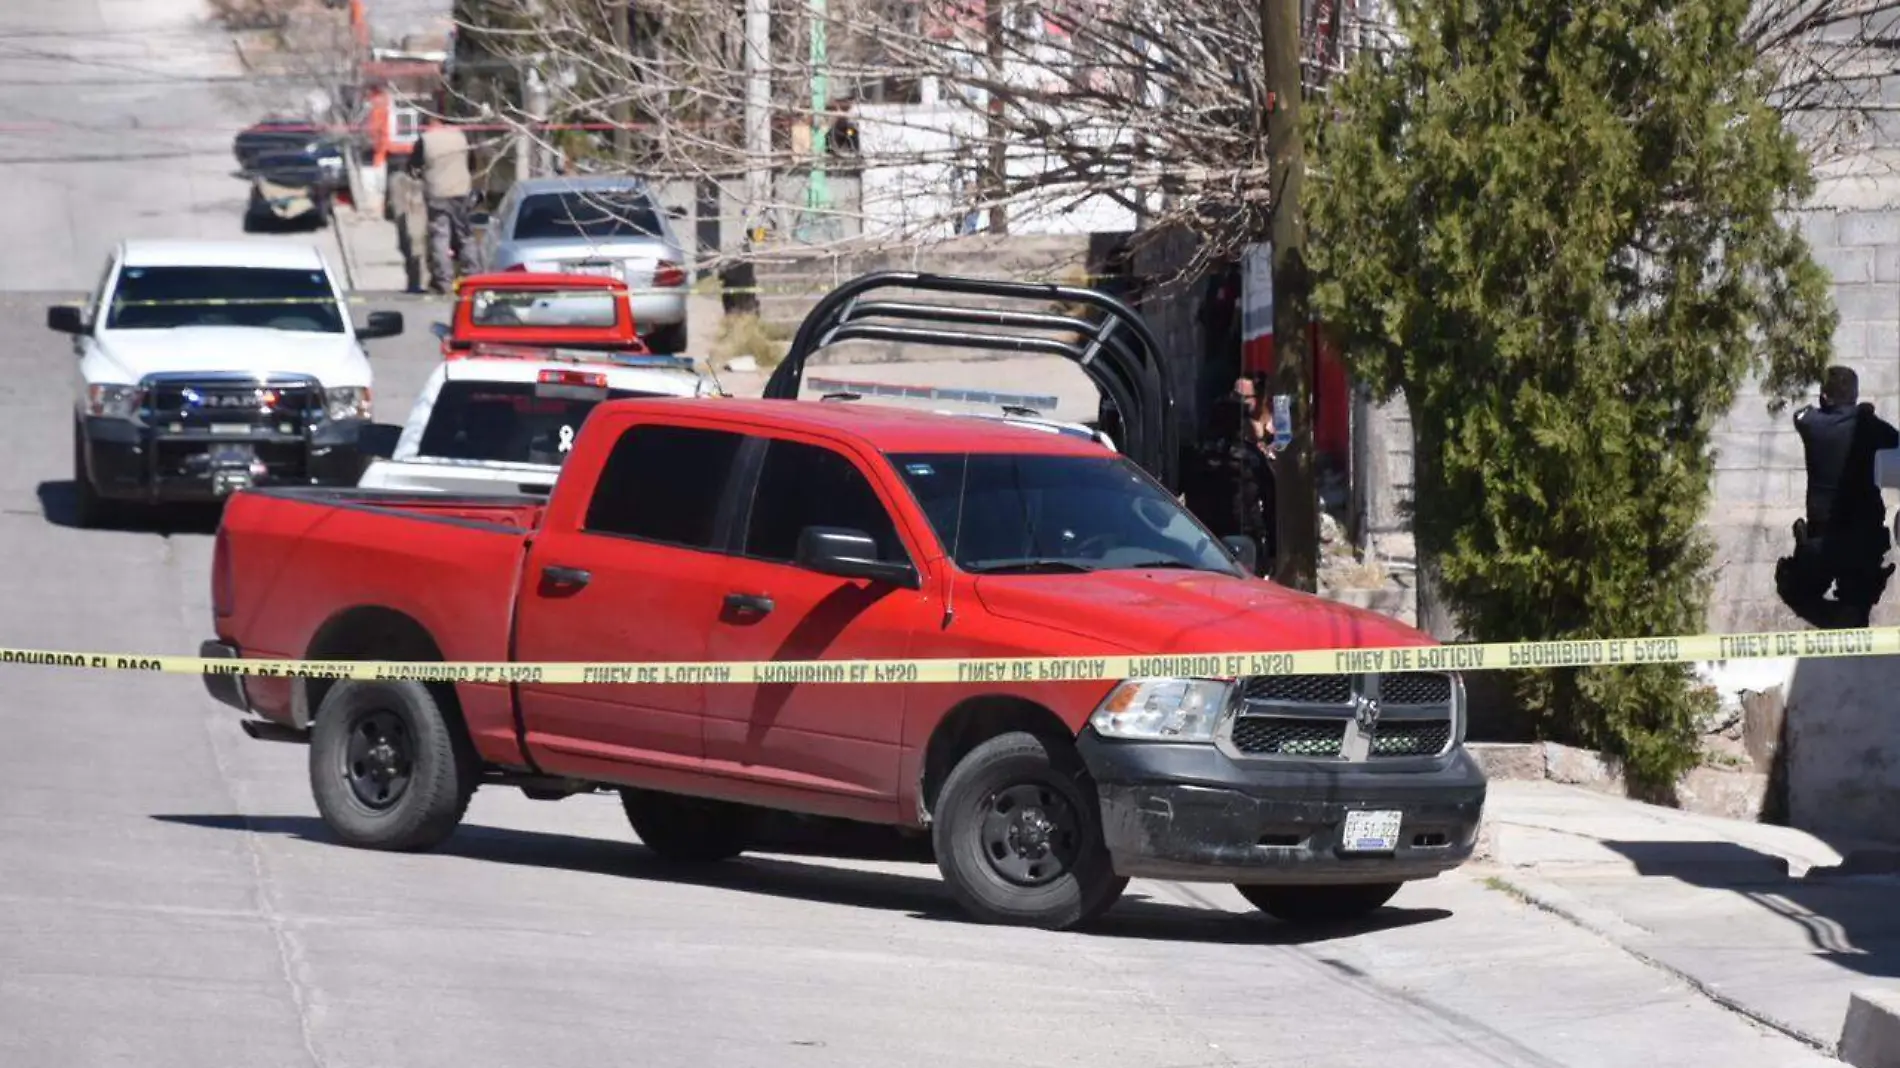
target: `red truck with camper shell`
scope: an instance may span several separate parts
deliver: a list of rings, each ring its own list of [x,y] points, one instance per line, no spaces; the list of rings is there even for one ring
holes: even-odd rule
[[[335,660],[538,662],[818,661],[1155,655],[1429,646],[1429,636],[1386,617],[1257,580],[1140,464],[1088,440],[979,419],[854,404],[636,398],[594,408],[547,500],[338,489],[250,490],[230,500],[216,538],[212,582],[215,635],[204,656]],[[546,684],[532,677],[433,682],[206,675],[210,692],[246,713],[251,735],[307,741],[313,793],[326,824],[348,845],[401,850],[431,849],[452,834],[477,786],[513,786],[545,799],[617,789],[636,835],[660,856],[682,863],[716,863],[754,847],[767,813],[883,826],[925,836],[957,901],[982,920],[1067,929],[1111,907],[1131,876],[1231,883],[1262,911],[1295,923],[1346,919],[1381,907],[1406,881],[1434,877],[1470,857],[1486,793],[1486,778],[1464,746],[1465,694],[1456,674],[1439,671],[1223,677],[1190,658],[1154,661],[1175,676],[1118,681],[976,672],[959,682],[833,679],[847,673],[788,662],[784,680],[756,685],[672,672],[665,680]]]

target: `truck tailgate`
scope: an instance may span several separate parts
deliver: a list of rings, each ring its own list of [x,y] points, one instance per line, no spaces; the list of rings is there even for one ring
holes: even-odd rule
[[[510,630],[527,538],[539,524],[543,503],[530,498],[457,496],[357,489],[302,488],[241,491],[228,502],[218,533],[212,580],[216,636],[248,657],[403,660],[502,661],[508,659]],[[457,693],[478,748],[515,750],[511,697],[506,684],[457,684]],[[297,707],[291,680],[252,678],[246,685],[254,710],[272,719],[301,726],[323,688],[311,683],[306,707]]]

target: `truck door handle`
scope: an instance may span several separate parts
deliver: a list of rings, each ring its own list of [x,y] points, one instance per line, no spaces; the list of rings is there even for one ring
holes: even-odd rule
[[[564,588],[578,588],[586,586],[591,580],[591,573],[583,569],[554,565],[543,566],[542,577],[547,583]]]
[[[775,603],[770,597],[759,595],[731,592],[724,597],[724,604],[728,610],[737,613],[746,613],[762,615],[771,613],[775,607]]]

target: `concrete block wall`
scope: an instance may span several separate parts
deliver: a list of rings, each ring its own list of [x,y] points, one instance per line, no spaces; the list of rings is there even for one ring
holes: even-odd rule
[[[1799,629],[1804,626],[1780,601],[1774,589],[1774,563],[1792,549],[1791,523],[1802,514],[1806,482],[1802,450],[1792,424],[1793,407],[1770,416],[1763,393],[1751,382],[1715,432],[1716,470],[1708,526],[1715,543],[1715,585],[1710,606],[1711,630]],[[1871,401],[1888,420],[1900,419],[1900,209],[1838,211],[1823,207],[1791,215],[1811,245],[1816,261],[1831,274],[1840,321],[1834,340],[1834,360],[1854,368],[1860,376],[1863,400]],[[1900,608],[1891,594],[1876,611],[1876,624],[1900,623]]]

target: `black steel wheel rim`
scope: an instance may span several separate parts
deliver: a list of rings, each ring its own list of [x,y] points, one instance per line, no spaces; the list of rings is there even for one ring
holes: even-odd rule
[[[412,737],[401,717],[390,710],[376,710],[359,715],[351,725],[347,743],[342,752],[340,769],[357,801],[371,809],[384,810],[396,805],[405,793],[413,772],[414,746]]]
[[[982,803],[978,846],[993,871],[1004,880],[1017,886],[1034,887],[1050,884],[1072,869],[1081,844],[1080,821],[1074,806],[1061,790],[1049,783],[1020,783],[991,792]]]

